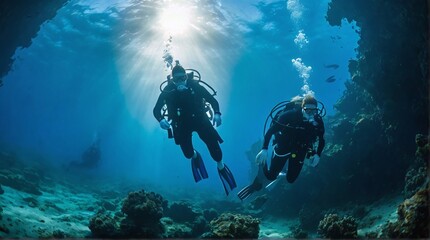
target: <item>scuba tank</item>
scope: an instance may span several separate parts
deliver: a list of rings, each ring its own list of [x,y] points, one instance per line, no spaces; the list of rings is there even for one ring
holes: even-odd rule
[[[211,93],[212,96],[216,96],[217,92],[214,88],[207,83],[205,81],[201,80],[201,75],[197,70],[193,69],[185,69],[188,81],[196,81],[199,85],[201,82],[203,86],[210,89]],[[165,86],[169,84],[174,84],[171,75],[168,75],[166,80],[161,83],[160,86],[160,91],[164,93],[170,93],[178,90],[175,89],[169,90],[165,90]],[[211,105],[207,102],[203,100],[204,110],[206,113],[210,121],[212,121],[214,116],[214,112]],[[166,105],[164,105],[161,111],[162,111],[162,116],[164,117],[168,117],[168,110]],[[176,65],[179,65],[179,61],[176,61]],[[170,134],[169,132],[169,136],[170,138]]]
[[[263,134],[263,139],[266,134],[266,127],[270,117],[271,121],[269,127],[270,127],[274,124],[278,124],[284,127],[297,129],[298,127],[293,126],[284,124],[279,122],[279,116],[283,113],[294,109],[300,112],[302,108],[301,106],[303,98],[299,97],[291,100],[282,101],[275,105],[272,109],[267,117],[264,125]],[[317,115],[322,118],[326,115],[325,107],[323,103],[317,100],[317,106],[318,110]],[[315,148],[312,143],[312,145],[308,147],[306,154],[306,158],[310,158],[312,156],[317,153],[316,152]],[[276,137],[280,135],[276,135],[271,144],[274,146],[278,143]],[[321,105],[321,108],[318,108],[318,105]]]
[[[303,97],[302,99],[300,96],[300,98],[289,100],[282,101],[275,105],[270,112],[265,121],[263,131],[263,137],[265,136],[266,132],[266,127],[270,117],[271,121],[269,127],[270,127],[275,123],[280,125],[284,127],[291,127],[289,128],[293,127],[288,125],[283,124],[278,121],[279,115],[284,112],[287,111],[295,109],[300,110]],[[316,114],[323,118],[326,114],[326,112],[325,107],[323,103],[319,101],[316,102],[320,105],[321,105],[321,108],[318,108],[318,113]]]

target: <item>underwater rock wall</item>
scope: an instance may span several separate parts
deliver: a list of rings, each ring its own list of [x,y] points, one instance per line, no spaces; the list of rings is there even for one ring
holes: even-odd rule
[[[419,238],[428,239],[430,235],[429,228],[429,219],[430,221],[429,212],[429,185],[428,187],[419,191],[413,196],[411,198],[407,199],[401,204],[398,207],[397,214],[398,212],[398,219],[394,222],[390,222],[385,225],[384,234],[382,237],[389,238]]]
[[[403,187],[405,175],[408,168],[414,161],[415,145],[415,135],[419,133],[427,133],[429,128],[429,86],[428,59],[429,55],[428,46],[428,10],[427,1],[423,0],[412,1],[392,0],[331,0],[327,14],[327,20],[331,26],[340,26],[343,18],[350,22],[355,21],[360,30],[360,36],[357,60],[350,61],[349,68],[351,78],[343,97],[337,104],[338,115],[333,125],[334,137],[334,143],[341,146],[328,148],[332,156],[333,164],[340,163],[346,167],[339,169],[341,174],[346,171],[345,177],[350,175],[351,188],[355,190],[349,192],[351,198],[357,197],[357,193],[367,193],[370,198],[391,192]]]
[[[341,26],[341,19],[346,18],[349,22],[355,21],[360,30],[360,36],[359,45],[357,50],[358,56],[356,61],[350,61],[349,68],[353,84],[358,85],[356,91],[364,91],[368,95],[362,94],[355,95],[366,101],[370,100],[381,113],[381,119],[386,128],[387,138],[395,142],[400,140],[407,144],[400,149],[414,151],[414,136],[418,133],[427,133],[429,124],[429,86],[428,59],[429,55],[428,46],[429,35],[428,22],[428,8],[426,0],[409,1],[395,0],[352,0],[331,0],[327,14],[327,20],[331,26]],[[345,97],[352,94],[347,92],[339,106],[340,113],[344,113],[343,102],[350,101]],[[360,111],[356,115],[373,113]]]
[[[54,17],[59,9],[66,4],[67,0],[39,0],[35,1],[21,0],[8,0],[4,1],[0,1],[0,52],[0,79],[8,73],[11,67],[13,62],[12,58],[17,48],[21,47],[25,48],[31,45],[31,39],[36,36],[42,23]]]

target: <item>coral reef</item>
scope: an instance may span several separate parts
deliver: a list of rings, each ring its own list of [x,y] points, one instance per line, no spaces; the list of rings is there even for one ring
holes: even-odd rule
[[[430,210],[429,205],[429,188],[427,185],[427,189],[423,189],[417,192],[416,194],[399,205],[397,212],[398,212],[398,218],[395,223],[390,222],[385,226],[384,233],[390,238],[430,238],[430,228],[429,224],[430,220],[429,215]]]
[[[174,203],[168,208],[168,202],[160,195],[153,192],[140,191],[130,192],[127,197],[123,200],[121,212],[114,212],[115,209],[110,202],[104,201],[98,203],[102,206],[96,215],[91,218],[89,227],[92,233],[92,237],[111,238],[162,238],[187,238],[198,237],[210,230],[207,219],[212,219],[219,214],[213,209],[205,211],[206,218],[201,211],[194,210],[190,204],[184,201]],[[112,212],[107,212],[105,205],[109,208],[113,210]],[[163,217],[163,214],[168,215]]]
[[[165,236],[180,237],[197,237],[209,230],[208,222],[219,215],[214,209],[204,210],[203,213],[201,211],[193,209],[193,206],[189,202],[185,201],[179,201],[171,204],[164,212],[165,215],[175,222],[173,225],[165,226],[170,233],[166,233]],[[179,233],[173,233],[171,229],[178,228]]]
[[[429,135],[417,134],[415,137],[415,141],[417,148],[415,154],[416,158],[415,165],[419,167],[420,166],[425,167],[427,170],[429,167],[429,162],[428,160],[430,156],[430,146]]]
[[[170,218],[165,217],[160,220],[165,228],[165,232],[163,235],[164,238],[191,238],[196,236],[192,234],[192,229],[186,225],[173,222]]]
[[[428,162],[429,156],[429,152],[430,148],[428,136],[421,134],[417,134],[415,138],[415,142],[417,147],[415,154],[416,159],[406,174],[405,179],[405,184],[403,192],[405,198],[409,198],[413,196],[417,191],[424,188],[429,181],[428,168],[429,160]]]
[[[413,168],[408,171],[405,177],[405,186],[403,192],[406,198],[408,198],[414,195],[428,180],[427,168],[425,167],[421,167],[418,169]]]
[[[210,222],[210,221],[219,216],[218,212],[215,209],[211,208],[210,209],[206,209],[203,211],[203,215],[206,220]]]
[[[205,210],[202,212],[198,210],[193,209],[192,205],[186,201],[179,201],[171,204],[169,208],[165,209],[164,213],[166,217],[169,217],[173,223],[166,226],[164,223],[167,233],[164,235],[172,237],[197,237],[206,232],[209,231],[209,227],[208,222],[219,215],[214,209]],[[177,229],[179,231],[177,233],[173,232],[173,229]]]
[[[202,235],[205,232],[209,231],[210,229],[208,222],[203,216],[198,216],[194,221],[191,226],[192,228],[192,236],[194,237]]]
[[[98,213],[90,219],[90,225],[89,227],[94,237],[120,237],[125,238],[129,237],[152,238],[158,238],[162,236],[164,229],[160,220],[163,215],[163,208],[167,208],[167,201],[165,201],[161,195],[153,192],[146,192],[143,190],[135,192],[130,192],[123,202],[121,211],[126,215],[116,214],[112,217],[105,213]]]
[[[176,202],[171,204],[164,212],[165,216],[169,217],[175,221],[176,222],[182,223],[186,222],[190,222],[190,223],[194,221],[198,214],[193,210],[191,204],[185,201],[180,201],[182,202]]]
[[[239,214],[223,213],[217,218],[211,221],[210,224],[212,235],[212,237],[217,238],[257,238],[259,233],[259,228],[260,220],[249,216]]]
[[[318,228],[318,232],[322,238],[357,238],[357,224],[354,218],[350,216],[346,216],[342,218],[335,214],[326,214],[319,224]]]
[[[429,156],[430,147],[429,138],[428,136],[421,134],[417,134],[415,137],[415,142],[417,146],[416,155],[419,158],[425,160],[427,160]],[[427,163],[428,165],[428,161],[424,161]]]
[[[52,233],[52,237],[56,239],[60,239],[65,238],[67,237],[65,233],[63,231],[59,230],[54,230]]]
[[[121,211],[127,215],[127,217],[121,221],[121,226],[120,224],[121,231],[124,236],[141,237],[159,237],[163,230],[160,220],[163,215],[163,208],[167,208],[167,201],[164,200],[162,196],[153,192],[148,193],[143,190],[139,190],[141,191],[129,193],[122,205]]]
[[[127,214],[128,218],[132,220],[137,223],[156,222],[160,220],[163,215],[163,207],[167,207],[167,201],[164,200],[161,195],[151,192],[148,193],[143,190],[139,190],[141,191],[129,193],[127,197],[124,201],[121,209],[123,213]]]
[[[120,236],[119,229],[119,225],[117,224],[117,220],[116,220],[107,214],[105,213],[100,213],[100,212],[93,216],[90,220],[89,225],[89,229],[90,229],[94,237],[105,238],[115,238]]]

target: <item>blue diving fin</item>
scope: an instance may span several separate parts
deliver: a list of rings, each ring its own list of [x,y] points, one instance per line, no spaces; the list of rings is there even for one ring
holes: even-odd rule
[[[196,150],[197,156],[197,157],[191,159],[191,166],[194,179],[196,183],[203,179],[207,179],[208,178],[208,174],[203,161],[200,154]]]
[[[224,164],[224,168],[220,170],[219,168],[218,171],[221,180],[223,184],[224,189],[226,193],[226,195],[228,195],[230,191],[237,187],[236,182],[233,175],[229,169],[226,164]]]

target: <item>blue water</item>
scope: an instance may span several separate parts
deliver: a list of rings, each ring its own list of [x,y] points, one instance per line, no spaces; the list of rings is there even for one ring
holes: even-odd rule
[[[202,79],[215,88],[221,109],[223,124],[217,129],[225,141],[222,145],[224,160],[235,175],[239,186],[248,184],[250,163],[245,154],[255,142],[262,138],[264,122],[270,110],[276,103],[304,93],[303,86],[307,85],[325,105],[328,115],[336,114],[333,106],[345,90],[344,84],[349,78],[348,61],[355,58],[358,38],[355,25],[344,22],[341,28],[329,26],[325,19],[329,0],[252,1],[248,0],[214,1],[180,1],[149,1],[138,3],[134,1],[73,0],[61,9],[55,18],[43,24],[30,47],[16,50],[13,69],[4,79],[4,85],[0,90],[0,144],[6,149],[16,151],[18,155],[33,154],[41,155],[47,161],[60,165],[80,159],[82,153],[91,143],[96,132],[101,138],[102,162],[95,173],[109,181],[109,176],[121,177],[164,188],[181,187],[199,190],[213,188],[216,195],[224,195],[214,162],[198,136],[194,136],[195,148],[201,152],[211,178],[197,184],[193,181],[189,161],[184,158],[181,151],[160,127],[152,115],[152,110],[160,92],[159,85],[169,73],[163,61],[163,50],[167,50],[187,68],[197,69],[202,75]],[[312,67],[307,76],[302,76],[291,61],[299,58],[304,69]],[[300,30],[306,35],[302,41],[293,42]],[[159,16],[174,4],[167,18]],[[327,64],[339,64],[339,69],[325,68]],[[329,83],[324,80],[334,74],[337,80]],[[189,20],[183,21],[181,13],[185,11]],[[172,35],[172,44],[166,47],[168,37]],[[184,26],[168,25],[179,22]]]

